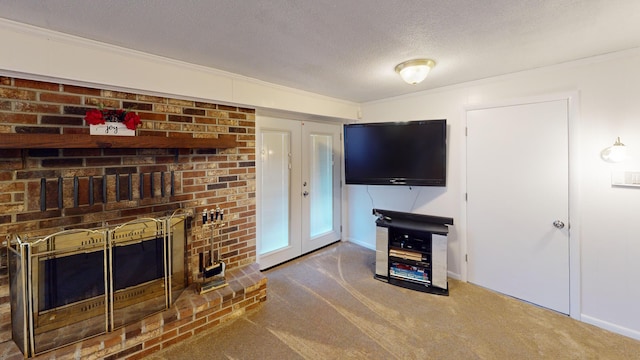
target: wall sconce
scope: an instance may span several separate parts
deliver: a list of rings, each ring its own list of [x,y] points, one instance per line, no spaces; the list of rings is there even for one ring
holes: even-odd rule
[[[615,142],[612,146],[606,148],[601,152],[601,156],[604,160],[608,162],[612,162],[616,163],[624,160],[626,156],[626,148],[624,144],[620,140],[618,136]]]
[[[412,60],[409,60],[399,64],[395,68],[395,70],[401,77],[406,83],[415,85],[423,81],[427,76],[430,71],[435,65],[435,61],[428,59],[416,59]]]

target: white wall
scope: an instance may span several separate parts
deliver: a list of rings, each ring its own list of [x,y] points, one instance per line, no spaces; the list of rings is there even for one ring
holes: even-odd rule
[[[466,107],[497,103],[570,92],[578,92],[577,115],[574,132],[577,136],[570,140],[577,164],[572,164],[572,175],[578,190],[570,195],[578,206],[579,228],[572,228],[571,235],[579,237],[580,275],[571,277],[580,281],[580,319],[640,340],[640,289],[638,278],[640,274],[640,188],[611,187],[611,171],[615,169],[640,171],[640,49],[582,60],[571,63],[439,89],[386,100],[363,104],[363,122],[391,121],[446,118],[449,125],[448,180],[447,189],[429,188],[413,188],[370,187],[362,186],[347,186],[348,207],[345,211],[348,217],[347,238],[371,248],[375,247],[375,229],[371,212],[371,207],[453,217],[455,222],[449,244],[449,274],[455,277],[465,277],[461,244],[466,241],[464,218],[465,137],[464,132]],[[628,147],[628,157],[624,163],[611,165],[600,158],[601,150],[611,145],[618,135]]]

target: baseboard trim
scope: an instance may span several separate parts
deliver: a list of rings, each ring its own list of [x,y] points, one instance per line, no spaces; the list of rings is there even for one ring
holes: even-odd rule
[[[462,278],[460,274],[449,271],[447,273],[448,277],[457,280],[462,281]]]
[[[347,238],[346,241],[353,243],[371,250],[376,250],[375,248],[375,244],[371,244],[366,242],[356,240],[356,239],[351,238]]]
[[[582,314],[581,321],[601,328],[606,330],[626,336],[640,341],[640,331],[628,328],[618,325],[602,320],[586,315]]]

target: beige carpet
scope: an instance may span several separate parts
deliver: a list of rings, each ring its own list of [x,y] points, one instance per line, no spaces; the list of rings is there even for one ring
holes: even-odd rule
[[[446,297],[413,291],[387,284],[373,278],[375,252],[349,243],[339,243],[266,272],[268,279],[268,299],[262,307],[220,328],[208,332],[154,355],[153,359],[440,359],[640,359],[640,342],[572,319],[566,316],[466,283],[450,280],[450,296]]]

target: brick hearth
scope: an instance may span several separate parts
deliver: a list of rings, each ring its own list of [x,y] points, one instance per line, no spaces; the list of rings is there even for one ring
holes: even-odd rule
[[[89,358],[112,357],[139,358],[184,339],[256,307],[266,299],[266,281],[256,267],[255,170],[255,110],[213,103],[6,77],[0,77],[0,134],[25,134],[36,140],[39,134],[69,136],[88,134],[89,130],[83,119],[86,110],[102,105],[108,108],[129,109],[138,113],[144,123],[128,145],[122,147],[22,149],[0,147],[0,240],[13,233],[37,237],[68,229],[113,226],[141,217],[162,217],[181,207],[194,212],[186,242],[187,280],[189,286],[171,309],[133,325],[42,355],[48,358]],[[203,229],[199,213],[216,206],[224,209],[226,225],[216,239],[219,244],[221,257],[227,265],[230,286],[202,295],[195,294],[195,285],[201,278],[198,263],[199,254],[210,250],[209,237]],[[16,356],[11,338],[10,301],[6,249],[0,250],[0,358]],[[136,148],[134,144],[150,137],[180,145],[175,148]],[[203,144],[202,140],[222,138],[233,140],[234,147],[206,148],[189,144]],[[85,191],[92,180],[97,187],[105,183],[107,198],[87,196]],[[73,198],[75,183],[79,183],[81,195]]]
[[[257,264],[229,271],[227,276],[228,286],[199,295],[193,285],[186,289],[172,308],[162,313],[150,316],[139,323],[130,325],[107,334],[88,339],[79,343],[32,358],[35,359],[95,359],[99,358],[112,359],[141,359],[153,353],[233,319],[257,308],[266,300],[266,291],[267,279],[259,272]],[[23,359],[23,355],[13,342],[0,343],[0,358],[10,360]]]

